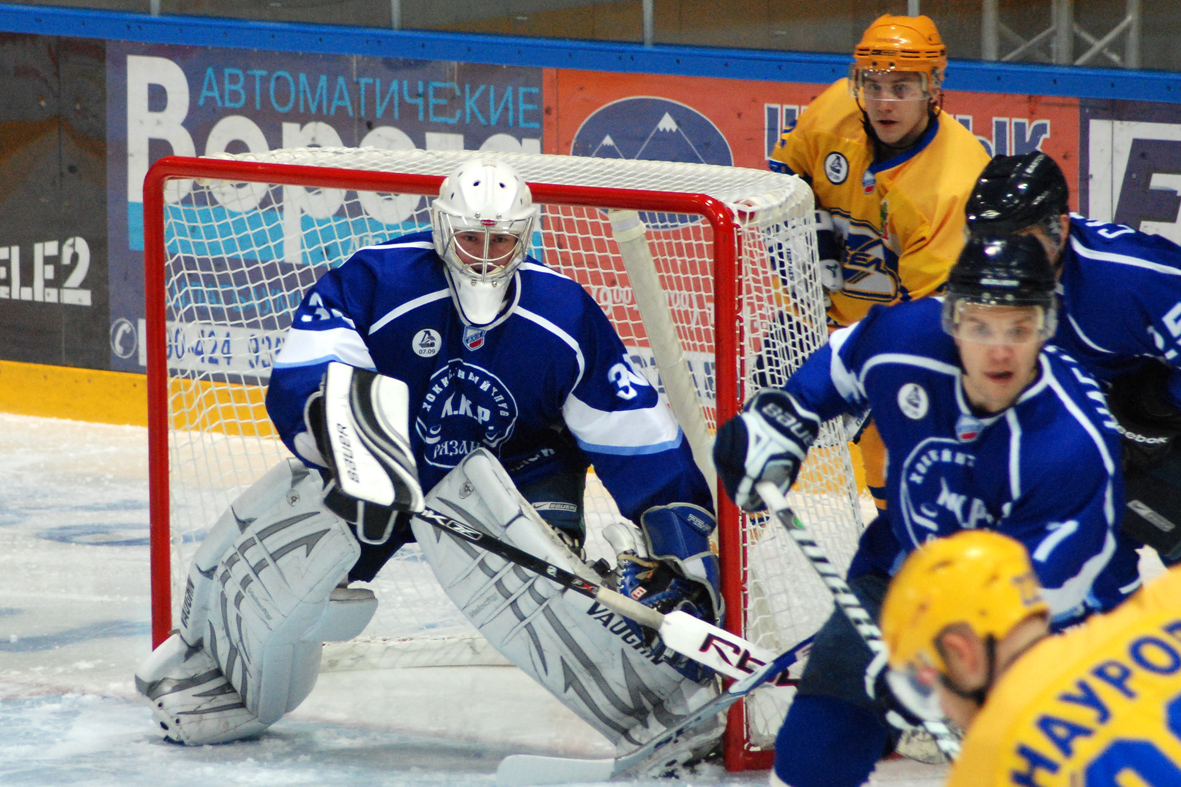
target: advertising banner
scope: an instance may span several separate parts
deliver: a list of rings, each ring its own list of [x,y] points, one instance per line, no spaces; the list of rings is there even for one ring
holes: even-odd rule
[[[546,102],[557,110],[546,114],[546,153],[656,159],[762,168],[781,133],[827,85],[561,70],[547,80]],[[971,92],[948,90],[943,109],[976,134],[991,154],[1017,154],[1040,148],[1061,163],[1074,190],[1077,186],[1078,138],[1078,99]]]
[[[91,40],[27,35],[0,34],[0,71],[3,75],[4,101],[0,103],[0,343],[2,359],[29,363],[107,369],[108,319],[106,212],[104,43]]]
[[[439,62],[113,43],[106,54],[109,91],[107,176],[110,196],[111,277],[124,285],[111,292],[112,329],[122,340],[112,344],[111,369],[141,372],[145,360],[143,328],[143,179],[151,163],[164,155],[204,155],[309,146],[370,146],[391,149],[486,149],[539,153],[542,148],[542,69]],[[231,309],[247,294],[268,293],[266,282],[300,277],[300,260],[274,259],[250,266],[236,266],[228,259],[222,272],[209,272],[216,292],[208,294],[212,306]],[[202,336],[177,333],[170,349],[174,362],[199,354]],[[241,358],[241,364],[269,366],[269,359]]]
[[[1087,101],[1081,106],[1080,148],[1088,181],[1081,195],[1081,212],[1091,218],[1119,223],[1181,243],[1181,105],[1128,101]]]
[[[689,76],[640,74],[171,45],[0,33],[0,65],[6,78],[6,99],[0,113],[0,360],[126,371],[144,370],[143,213],[142,180],[152,162],[167,154],[202,155],[309,145],[436,149],[484,149],[678,161],[762,168],[779,135],[827,85]],[[1063,165],[1080,211],[1181,241],[1181,105],[960,91],[945,94],[944,111],[974,132],[990,153],[1048,152]],[[300,278],[301,261],[275,258],[242,274],[228,263],[212,297],[222,308],[266,290],[261,280]],[[200,340],[177,334],[183,346]]]

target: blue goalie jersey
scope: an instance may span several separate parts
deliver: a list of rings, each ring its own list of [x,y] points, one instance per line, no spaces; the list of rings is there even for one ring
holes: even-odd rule
[[[863,321],[831,335],[830,343],[808,359],[785,389],[824,419],[870,408],[888,452],[887,479],[888,507],[864,534],[850,575],[874,569],[893,574],[907,553],[926,540],[969,528],[992,528],[1021,540],[1031,554],[1058,627],[1068,625],[1095,610],[1111,609],[1139,586],[1136,552],[1118,526],[1124,503],[1118,440],[1097,384],[1054,347],[1039,354],[1039,376],[1009,409],[985,417],[974,413],[967,403],[956,344],[940,327],[941,297],[873,309]]]
[[[1181,406],[1181,247],[1162,237],[1141,232],[1126,226],[1088,220],[1072,214],[1059,289],[1062,305],[1058,328],[1052,341],[1099,379],[1108,383],[1156,358],[1174,368],[1168,387],[1174,404]]]
[[[304,297],[276,361],[266,399],[267,409],[285,445],[306,461],[317,460],[303,420],[304,403],[318,388],[327,364],[335,360],[400,379],[409,387],[411,440],[423,488],[429,490],[466,455],[482,445],[495,453],[519,487],[562,473],[583,472],[590,463],[626,517],[635,520],[650,506],[684,501],[712,509],[711,495],[677,422],[645,377],[635,370],[620,339],[600,308],[578,283],[529,258],[512,278],[509,307],[490,325],[478,329],[462,322],[428,231],[360,250],[342,266],[325,274]]]

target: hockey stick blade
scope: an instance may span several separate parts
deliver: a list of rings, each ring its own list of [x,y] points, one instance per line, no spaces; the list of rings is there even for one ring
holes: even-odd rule
[[[832,594],[835,602],[862,638],[868,648],[875,656],[886,649],[880,629],[821,548],[812,537],[804,524],[796,515],[785,497],[774,483],[764,481],[756,484],[756,491],[771,512],[785,528]],[[931,735],[941,752],[951,761],[959,754],[959,743],[946,725],[942,722],[924,721],[923,728]]]
[[[586,580],[573,573],[545,561],[530,553],[432,509],[428,508],[414,515],[419,519],[554,582],[560,586],[591,598],[604,608],[656,631],[669,649],[706,666],[727,677],[738,679],[745,678],[776,658],[776,653],[681,611],[663,614],[624,595]],[[788,681],[786,674],[780,674],[776,680]]]
[[[812,644],[813,638],[809,637],[788,651],[776,657],[746,677],[733,683],[727,690],[715,697],[695,711],[679,720],[676,725],[627,755],[613,759],[595,759],[569,758],[533,755],[510,755],[501,762],[497,771],[497,782],[504,787],[524,787],[534,785],[604,781],[615,776],[635,771],[643,772],[649,766],[658,764],[667,746],[677,741],[681,734],[714,715],[725,711],[732,705],[756,689],[778,680],[796,663]],[[783,685],[777,681],[772,685]]]

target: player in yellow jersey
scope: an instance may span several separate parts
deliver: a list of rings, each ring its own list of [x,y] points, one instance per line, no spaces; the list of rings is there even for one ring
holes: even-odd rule
[[[869,26],[855,50],[849,78],[839,80],[818,96],[783,135],[771,155],[770,168],[802,176],[812,187],[819,212],[821,257],[827,259],[821,274],[831,304],[827,311],[830,328],[844,327],[864,317],[871,306],[916,299],[939,291],[963,244],[964,204],[989,157],[981,143],[959,122],[942,112],[942,85],[948,53],[931,18],[883,15]],[[872,426],[860,440],[869,489],[884,509],[884,447]]]
[[[1060,635],[1048,635],[1047,609],[1028,554],[1020,543],[993,531],[964,531],[948,538],[931,541],[913,553],[893,580],[883,605],[881,625],[889,653],[889,682],[895,694],[916,712],[932,718],[941,711],[966,730],[962,752],[948,778],[947,787],[1129,787],[1181,786],[1181,568],[1175,568],[1150,583],[1112,612],[1094,617]]]

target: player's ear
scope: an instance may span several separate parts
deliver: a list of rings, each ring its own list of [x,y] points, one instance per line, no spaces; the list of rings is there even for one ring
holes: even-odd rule
[[[984,644],[971,628],[964,626],[950,626],[941,633],[938,640],[938,648],[947,666],[948,675],[960,686],[973,686],[985,679],[987,667],[986,663],[987,655],[985,651]]]

